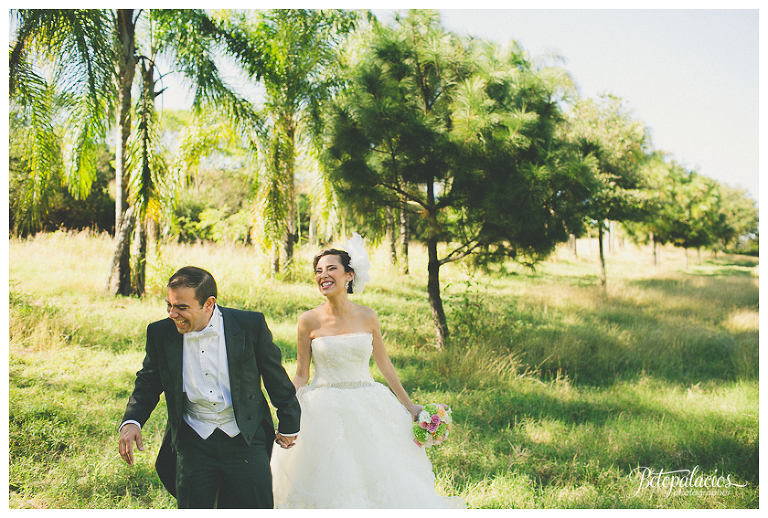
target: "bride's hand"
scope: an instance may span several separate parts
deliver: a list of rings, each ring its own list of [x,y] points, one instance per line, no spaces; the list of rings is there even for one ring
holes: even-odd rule
[[[411,414],[414,422],[418,420],[418,416],[421,412],[423,409],[422,405],[412,404],[411,405],[408,409],[408,410]]]

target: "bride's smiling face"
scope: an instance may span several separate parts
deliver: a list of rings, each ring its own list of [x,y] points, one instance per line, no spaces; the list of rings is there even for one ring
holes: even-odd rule
[[[346,293],[345,283],[351,282],[354,276],[352,272],[345,272],[339,256],[332,254],[321,257],[317,264],[315,271],[316,282],[321,293],[326,296],[332,295],[338,291]]]

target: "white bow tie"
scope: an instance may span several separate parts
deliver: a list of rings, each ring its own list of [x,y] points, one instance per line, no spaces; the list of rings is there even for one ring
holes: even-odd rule
[[[190,332],[186,334],[188,339],[200,339],[202,338],[218,336],[218,332],[210,325],[200,331]]]

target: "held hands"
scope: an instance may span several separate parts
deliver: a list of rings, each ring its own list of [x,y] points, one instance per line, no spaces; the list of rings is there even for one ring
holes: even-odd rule
[[[297,436],[284,436],[280,434],[280,433],[276,431],[276,435],[275,442],[280,445],[284,449],[288,449],[294,446]]]
[[[144,451],[141,430],[138,426],[132,423],[128,423],[123,426],[120,431],[119,442],[119,453],[122,459],[131,466],[134,464],[133,445],[135,441],[139,451]]]

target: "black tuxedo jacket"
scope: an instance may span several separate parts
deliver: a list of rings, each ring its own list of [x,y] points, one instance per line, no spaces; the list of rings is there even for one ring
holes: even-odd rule
[[[250,445],[260,427],[265,431],[268,451],[271,455],[274,431],[270,410],[261,388],[262,381],[272,403],[276,407],[280,433],[293,434],[299,432],[300,410],[293,386],[281,363],[281,352],[272,339],[272,335],[261,313],[232,309],[219,306],[223,319],[233,408],[237,425],[245,441]],[[175,447],[183,417],[185,396],[183,390],[183,336],[177,331],[173,321],[169,318],[148,325],[147,329],[146,352],[142,368],[137,374],[134,390],[130,397],[122,421],[135,420],[143,426],[158,403],[161,392],[165,394],[168,418],[164,439],[156,463],[156,468],[163,484],[175,497]]]

